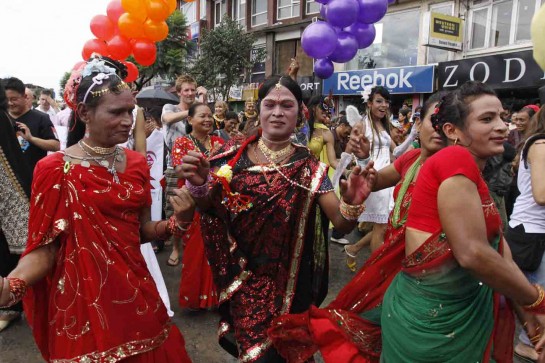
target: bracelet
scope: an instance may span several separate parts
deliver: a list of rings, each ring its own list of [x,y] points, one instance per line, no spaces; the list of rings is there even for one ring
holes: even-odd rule
[[[192,223],[193,222],[184,222],[184,226],[180,225],[177,220],[175,216],[173,216],[175,215],[171,216],[167,222],[167,229],[170,233],[176,237],[181,238],[184,234],[184,232],[188,231]]]
[[[525,311],[530,312],[536,314],[545,314],[545,291],[541,285],[537,284],[533,284],[533,286],[537,289],[538,293],[538,297],[535,302],[530,305],[527,305],[523,307]]]
[[[341,197],[341,200],[339,210],[343,218],[349,221],[356,221],[359,217],[364,210],[365,212],[365,205],[364,203],[357,205],[353,205],[347,204]]]
[[[164,221],[159,221],[155,224],[154,228],[155,234],[155,239],[161,241],[167,240],[172,234],[170,232],[166,226],[165,224],[165,227],[162,233],[159,233],[158,228],[158,226]]]
[[[5,306],[0,306],[0,308],[8,308],[16,304],[21,301],[25,294],[27,289],[27,283],[23,280],[18,278],[6,277],[9,283],[10,297],[8,302]]]
[[[208,195],[209,191],[209,181],[211,180],[211,176],[209,174],[204,184],[200,186],[196,186],[192,184],[186,179],[185,181],[185,185],[187,189],[192,196],[196,198],[202,198]]]

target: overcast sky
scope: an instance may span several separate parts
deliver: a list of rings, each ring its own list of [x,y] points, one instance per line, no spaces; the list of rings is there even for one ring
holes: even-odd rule
[[[11,76],[19,78],[25,83],[30,83],[59,91],[59,84],[64,72],[70,71],[75,63],[82,60],[81,53],[85,41],[94,37],[90,30],[89,24],[92,17],[98,14],[106,14],[106,8],[110,0],[0,0],[0,78]]]

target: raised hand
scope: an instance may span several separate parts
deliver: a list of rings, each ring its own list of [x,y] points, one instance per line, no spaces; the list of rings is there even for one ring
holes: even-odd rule
[[[343,199],[347,204],[354,205],[362,204],[368,197],[372,191],[376,180],[376,171],[373,167],[374,163],[371,160],[363,170],[359,165],[354,168],[347,181],[342,180],[340,183],[341,193]]]
[[[174,210],[174,214],[179,223],[188,222],[192,221],[195,208],[195,202],[185,186],[180,189],[174,189],[175,196],[171,196],[170,199],[171,204]]]
[[[357,122],[352,129],[349,141],[346,148],[346,153],[353,153],[360,159],[365,159],[369,157],[370,143],[365,134],[365,124],[362,122]]]
[[[182,164],[175,167],[177,176],[184,179],[188,181],[192,184],[196,186],[200,186],[204,184],[207,180],[210,170],[210,164],[204,156],[197,152],[193,151],[189,151],[182,159]]]

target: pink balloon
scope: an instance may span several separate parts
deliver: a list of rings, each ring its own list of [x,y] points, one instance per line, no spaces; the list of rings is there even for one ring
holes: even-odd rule
[[[123,8],[121,4],[121,0],[113,0],[108,4],[107,9],[107,14],[109,19],[116,25],[119,18],[125,11]]]

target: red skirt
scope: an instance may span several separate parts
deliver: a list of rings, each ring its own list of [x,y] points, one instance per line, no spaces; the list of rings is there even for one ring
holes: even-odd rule
[[[192,363],[185,349],[185,341],[179,329],[174,325],[173,325],[168,337],[162,345],[153,350],[124,359],[120,362],[127,363],[161,363],[165,362],[174,363]]]
[[[209,309],[217,307],[218,303],[217,289],[213,281],[213,276],[206,255],[200,227],[200,215],[196,212],[194,220],[188,231],[184,237],[185,246],[183,251],[181,280],[179,296],[179,303],[182,308],[201,309]]]

